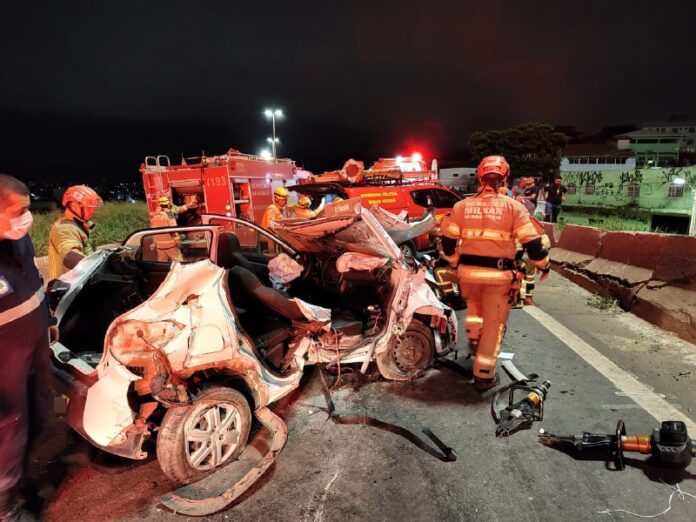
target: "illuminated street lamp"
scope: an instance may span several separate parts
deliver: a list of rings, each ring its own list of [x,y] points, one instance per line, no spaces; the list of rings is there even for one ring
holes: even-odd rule
[[[277,149],[277,145],[278,145],[280,141],[278,137],[273,138],[269,137],[266,140],[271,146],[273,152],[272,153],[274,159],[276,157]]]
[[[272,147],[272,156],[274,160],[276,157],[276,146],[277,140],[276,135],[275,124],[276,118],[280,118],[284,117],[282,109],[265,109],[264,113],[266,117],[272,119],[272,137],[267,140],[271,143]]]

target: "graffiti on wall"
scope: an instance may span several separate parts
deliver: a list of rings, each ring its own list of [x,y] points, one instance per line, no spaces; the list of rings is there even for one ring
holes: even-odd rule
[[[696,186],[696,172],[689,168],[681,167],[675,167],[668,169],[663,169],[662,174],[664,178],[664,183],[671,183],[678,178],[684,180],[686,184],[692,187]]]
[[[665,206],[669,197],[669,187],[677,180],[683,180],[685,186],[696,189],[696,167],[673,167],[673,168],[634,170],[619,172],[586,171],[582,172],[562,172],[564,185],[575,185],[576,202],[582,204],[584,199],[589,204],[605,204],[613,207],[626,204],[635,205],[638,197],[653,197],[649,207],[654,208]],[[630,195],[630,187],[638,186],[634,195]],[[664,198],[662,202],[656,198]]]

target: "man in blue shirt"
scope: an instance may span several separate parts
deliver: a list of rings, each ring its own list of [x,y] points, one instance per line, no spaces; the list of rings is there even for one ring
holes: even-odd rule
[[[29,191],[22,182],[8,175],[0,174],[0,520],[26,520],[28,515],[17,507],[16,489],[24,474],[28,445],[43,428],[51,397],[49,386],[49,315],[41,278],[34,261],[34,249],[28,234],[32,224]]]

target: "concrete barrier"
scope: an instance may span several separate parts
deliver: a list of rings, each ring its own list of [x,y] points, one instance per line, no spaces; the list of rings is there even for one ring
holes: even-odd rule
[[[642,286],[637,293],[636,298],[631,310],[635,315],[664,329],[673,332],[683,339],[696,344],[696,285],[668,285],[652,282]]]
[[[608,232],[604,235],[601,247],[596,258],[585,266],[584,270],[597,276],[604,276],[624,282],[630,286],[645,283],[651,279],[661,253],[668,242],[670,236],[660,234],[633,232]]]
[[[688,284],[696,282],[696,237],[669,235],[657,261],[653,276],[653,279],[663,282]]]
[[[582,267],[586,265],[597,256],[601,248],[605,232],[596,228],[576,225],[566,225],[563,229],[556,247],[551,250],[550,257],[551,261],[558,264],[569,265],[575,267]]]
[[[666,330],[672,331],[685,340],[696,343],[696,237],[634,232],[605,232],[589,227],[569,225],[564,228],[556,247],[551,250],[551,260],[555,271],[582,287],[592,292],[617,299],[624,309]]]
[[[551,247],[556,247],[561,236],[561,232],[557,224],[548,222],[542,222],[543,227],[546,234],[549,238],[551,243]]]

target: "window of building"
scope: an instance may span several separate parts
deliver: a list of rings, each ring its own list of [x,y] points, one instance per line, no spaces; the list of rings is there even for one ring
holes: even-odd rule
[[[572,183],[567,186],[567,194],[575,194],[576,192],[576,184],[574,183]]]
[[[693,133],[696,132],[696,128],[694,127],[689,127],[689,133]]]
[[[677,143],[677,139],[675,138],[663,138],[659,140],[659,142],[664,144],[673,143]]]
[[[668,197],[682,197],[684,192],[684,185],[682,184],[678,184],[672,183],[669,185],[668,192]]]
[[[588,195],[594,195],[595,191],[595,184],[593,183],[587,183],[585,186],[585,194]]]
[[[639,197],[640,193],[640,185],[637,183],[629,183],[628,188],[628,197],[632,197],[635,198]]]

